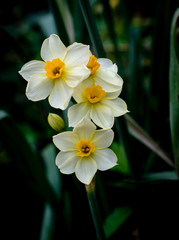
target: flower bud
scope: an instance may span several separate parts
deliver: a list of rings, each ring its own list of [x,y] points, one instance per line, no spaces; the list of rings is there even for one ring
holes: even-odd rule
[[[53,113],[49,113],[48,117],[48,121],[49,125],[56,131],[59,132],[63,131],[62,130],[65,126],[64,120],[58,115]]]

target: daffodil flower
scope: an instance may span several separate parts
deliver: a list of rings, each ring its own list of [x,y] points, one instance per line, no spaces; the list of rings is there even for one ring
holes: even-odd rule
[[[93,80],[85,81],[75,88],[73,95],[73,97],[77,103],[68,109],[68,117],[70,126],[74,126],[80,122],[84,117],[88,119],[92,119],[93,122],[98,126],[102,128],[112,128],[114,122],[114,118],[122,115],[128,112],[126,103],[122,99],[118,97],[120,90],[115,92],[105,92],[103,88],[98,85],[93,85]]]
[[[106,58],[101,58],[97,59],[94,55],[91,54],[91,55],[87,64],[88,65],[86,65],[91,72],[90,76],[84,81],[87,81],[92,80],[94,85],[100,85],[106,93],[107,92],[113,92],[117,91],[122,90],[123,81],[121,77],[117,74],[118,69],[116,64],[113,64],[112,61]]]
[[[106,129],[96,130],[96,126],[89,120],[84,118],[72,131],[64,132],[57,135],[53,137],[53,141],[56,146],[60,151],[56,158],[56,164],[62,173],[67,174],[71,174],[75,172],[77,178],[83,183],[88,185],[92,180],[97,170],[98,169],[102,171],[109,169],[115,166],[117,162],[117,158],[113,151],[107,147],[111,145],[114,136],[114,132],[110,129]]]
[[[71,46],[65,47],[65,46],[57,35],[51,34],[49,38],[45,39],[42,45],[41,52],[41,56],[44,61],[33,60],[25,64],[19,72],[22,76],[27,82],[26,94],[28,98],[33,101],[38,101],[47,98],[49,95],[49,102],[51,106],[55,108],[59,108],[63,110],[67,108],[70,99],[73,92],[73,88],[77,86],[80,82],[87,78],[91,73],[87,66],[86,66],[89,60],[90,53],[89,46],[74,42]]]

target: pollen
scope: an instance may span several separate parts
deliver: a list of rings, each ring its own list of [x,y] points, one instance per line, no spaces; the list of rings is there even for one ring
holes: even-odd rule
[[[51,79],[56,79],[61,77],[63,70],[65,66],[65,65],[59,58],[55,58],[57,59],[53,59],[52,61],[47,61],[45,66],[44,68],[46,71],[46,76],[50,78]]]
[[[86,91],[86,96],[89,102],[92,103],[96,103],[100,101],[101,99],[105,97],[106,93],[102,88],[101,86],[97,85],[92,85],[91,87],[87,88],[86,87],[85,93]]]
[[[82,157],[88,156],[93,152],[95,151],[95,147],[91,142],[90,140],[85,140],[81,139],[77,144],[77,149],[78,151],[76,155]]]
[[[95,73],[100,66],[100,64],[96,61],[98,60],[93,54],[90,58],[88,63],[87,66],[91,72],[91,75]]]

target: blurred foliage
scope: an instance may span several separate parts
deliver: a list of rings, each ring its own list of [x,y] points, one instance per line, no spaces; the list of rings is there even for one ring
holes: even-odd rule
[[[169,78],[170,82],[169,86],[170,96],[170,118],[171,134],[173,150],[177,173],[179,174],[179,78],[178,80],[179,72],[179,9],[177,9],[173,18],[170,36],[170,72]]]
[[[96,178],[97,182],[96,193],[106,235],[110,240],[117,239],[125,240],[172,239],[178,239],[177,220],[179,213],[178,200],[179,202],[178,178],[172,166],[147,145],[147,141],[157,144],[162,152],[173,162],[176,157],[176,153],[172,146],[170,127],[169,105],[169,61],[174,53],[177,63],[170,62],[170,84],[172,75],[178,87],[178,50],[179,46],[178,35],[178,17],[175,26],[175,47],[170,51],[170,38],[172,18],[179,4],[177,0],[134,1],[130,0],[91,0],[90,5],[92,9],[93,18],[87,27],[78,1],[69,0],[35,1],[28,3],[21,0],[4,2],[0,11],[1,48],[0,81],[0,166],[1,201],[0,209],[2,225],[0,235],[1,239],[35,239],[45,240],[66,239],[96,239],[94,227],[90,214],[84,186],[72,175],[68,176],[60,174],[56,168],[55,163],[56,150],[52,143],[52,136],[57,133],[48,125],[47,119],[49,112],[58,113],[66,122],[66,113],[51,108],[46,100],[35,103],[28,100],[25,95],[26,82],[22,79],[18,72],[23,64],[33,59],[40,59],[40,50],[43,40],[52,33],[58,33],[66,45],[75,41],[90,44],[91,50],[101,57],[106,56],[118,64],[119,74],[124,78],[124,86],[121,96],[128,104],[129,116],[133,118],[137,124],[132,130],[138,131],[136,126],[138,126],[143,137],[150,136],[147,140],[141,137],[139,141],[121,127],[126,120],[122,117],[114,125],[115,140],[111,148],[116,152],[118,159],[118,166],[106,172],[98,172]],[[178,109],[178,88],[173,87],[170,91],[170,97],[177,94],[176,108]],[[172,134],[176,136],[174,142],[178,142],[178,122],[175,121],[175,129]],[[174,119],[178,117],[178,110],[174,110]],[[93,24],[94,19],[97,25]]]

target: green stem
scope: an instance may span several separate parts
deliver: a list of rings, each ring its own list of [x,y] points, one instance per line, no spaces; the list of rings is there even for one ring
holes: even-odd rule
[[[101,220],[97,203],[95,192],[95,180],[93,179],[91,183],[89,185],[85,185],[90,209],[92,216],[95,228],[97,237],[98,240],[104,240],[106,239],[104,233],[103,226]]]

